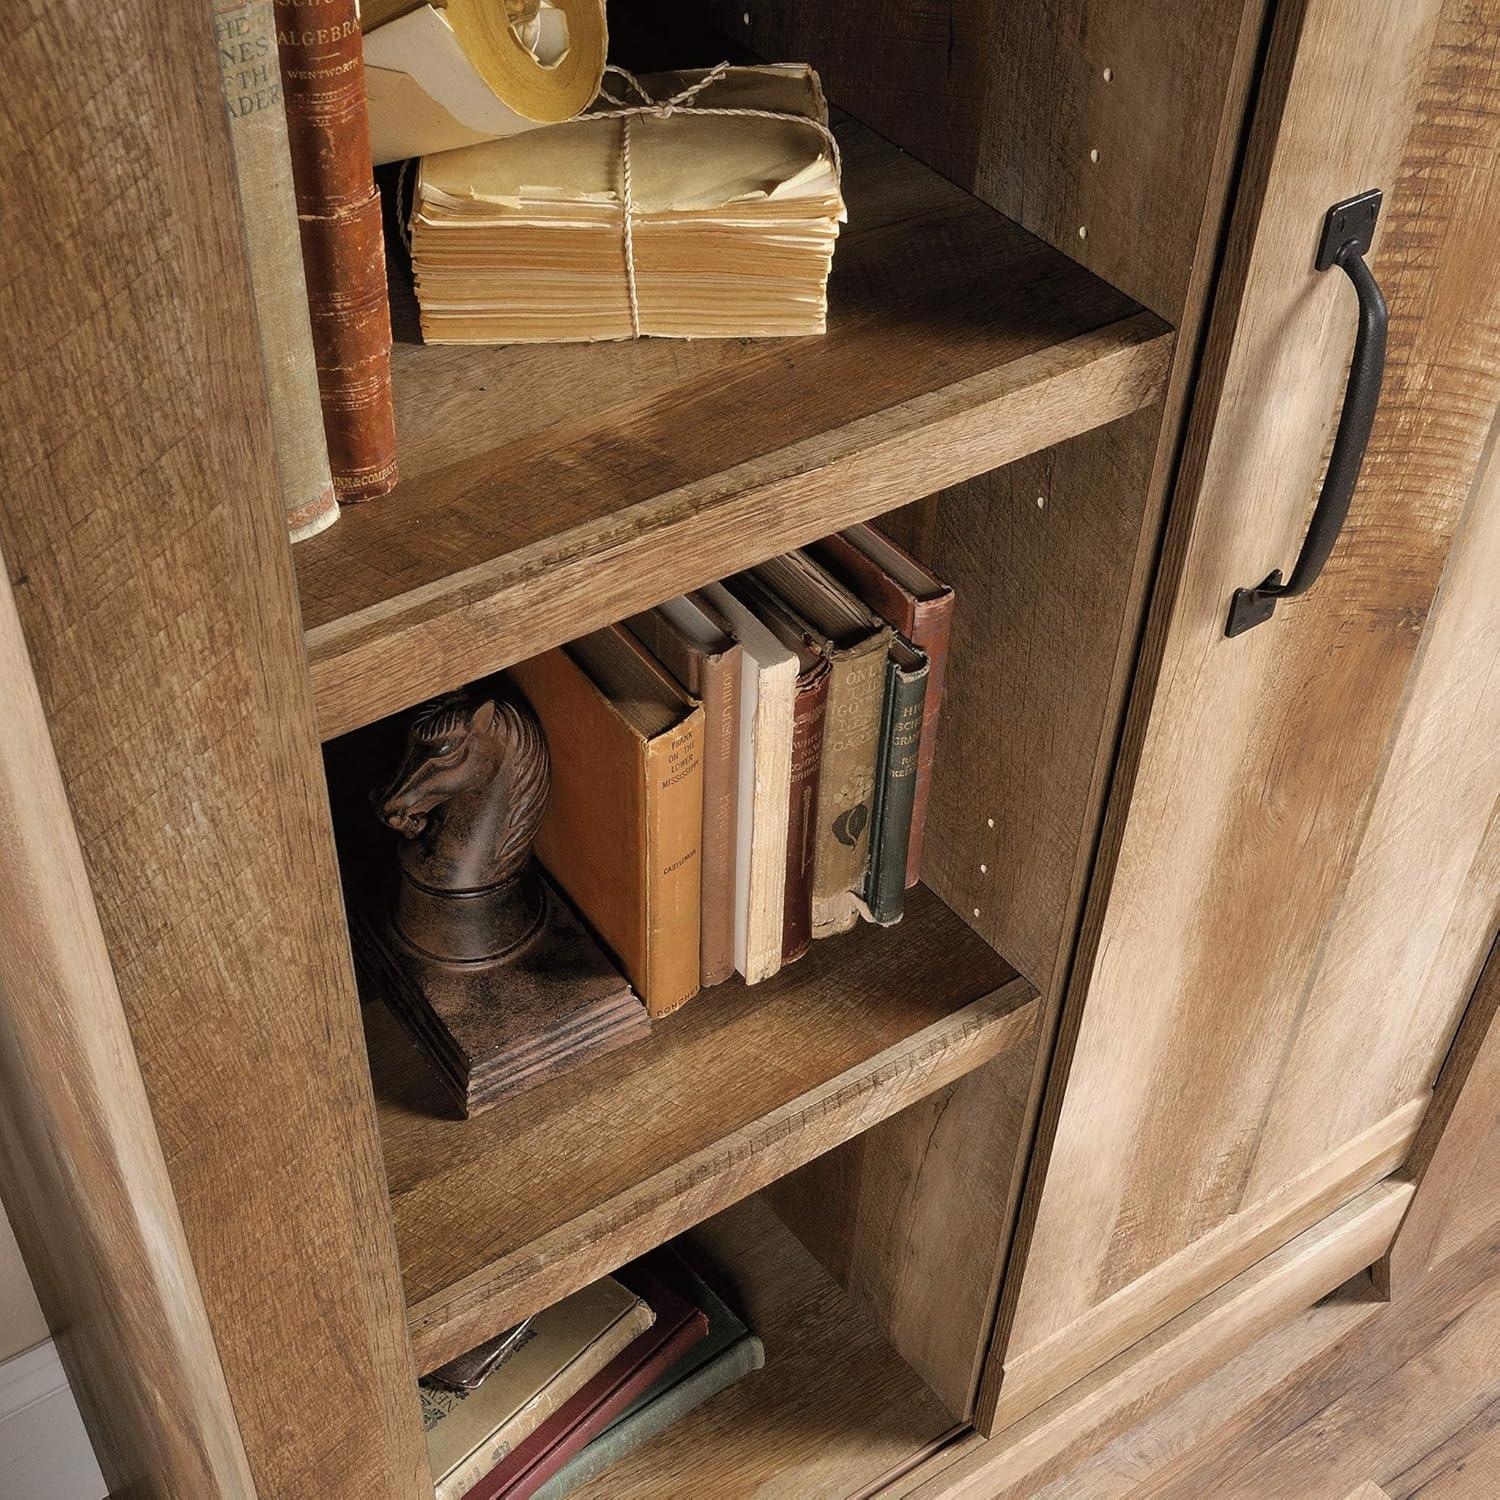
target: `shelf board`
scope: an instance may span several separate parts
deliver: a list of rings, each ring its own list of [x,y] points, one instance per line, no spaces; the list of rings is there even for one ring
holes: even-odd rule
[[[865,1495],[933,1450],[954,1432],[953,1420],[911,1369],[892,1351],[864,1312],[850,1300],[759,1198],[751,1198],[687,1235],[689,1253],[731,1300],[765,1345],[766,1366],[725,1390],[573,1493],[575,1500],[658,1500],[667,1495],[713,1496],[715,1500],[749,1500],[753,1496]]]
[[[835,254],[827,335],[793,340],[656,340],[592,345],[426,346],[411,341],[411,311],[397,302],[394,378],[402,481],[389,498],[344,511],[338,525],[293,549],[322,737],[330,738],[741,567],[1111,421],[1159,398],[1173,338],[1167,326],[1123,295],[862,126],[841,122],[850,222]]]
[[[428,1064],[381,1003],[366,1005],[366,1029],[411,1332],[418,1363],[427,1370],[759,1188],[1028,1038],[1036,1022],[1035,991],[930,892],[921,887],[909,893],[907,918],[890,930],[868,926],[815,944],[803,960],[755,988],[731,979],[654,1026],[650,1038],[586,1064],[468,1121],[455,1120]]]

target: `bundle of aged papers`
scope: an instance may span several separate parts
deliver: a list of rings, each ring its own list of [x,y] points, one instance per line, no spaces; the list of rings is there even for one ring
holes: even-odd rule
[[[629,231],[626,235],[626,120],[612,115],[606,101],[580,120],[422,159],[415,186],[411,222],[411,249],[424,338],[436,342],[577,341],[639,336],[718,337],[813,334],[825,329],[827,278],[843,210],[835,148],[827,136],[827,110],[815,72],[801,64],[730,68],[669,114],[642,112],[628,117]],[[669,100],[703,80],[702,72],[649,75],[640,82],[651,100]],[[719,109],[754,110],[753,116],[716,114]]]

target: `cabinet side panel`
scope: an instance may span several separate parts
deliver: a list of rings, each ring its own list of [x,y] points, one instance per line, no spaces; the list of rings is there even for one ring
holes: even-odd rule
[[[341,905],[220,92],[211,7],[202,0],[22,3],[0,19],[13,84],[0,102],[4,137],[18,145],[0,158],[0,201],[26,210],[9,216],[0,316],[0,544],[173,1190],[256,1486],[262,1495],[416,1496],[425,1472],[399,1278]]]
[[[111,1491],[212,1496],[248,1493],[249,1473],[105,948],[7,577],[0,576],[0,847],[0,1191],[63,1358]]]

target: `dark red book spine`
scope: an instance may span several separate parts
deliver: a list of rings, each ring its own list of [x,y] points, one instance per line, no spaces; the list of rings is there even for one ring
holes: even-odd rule
[[[325,435],[335,491],[341,503],[353,503],[388,493],[397,480],[394,413],[390,379],[390,324],[379,195],[373,180],[360,31],[355,0],[274,0],[292,170]]]
[[[652,1277],[650,1285],[641,1289],[657,1313],[657,1323],[634,1341],[510,1452],[499,1464],[467,1491],[461,1500],[527,1500],[567,1461],[603,1431],[662,1375],[708,1334],[707,1314]]]
[[[811,941],[811,883],[817,828],[818,787],[829,678],[826,664],[821,664],[808,681],[799,683],[794,709],[783,926],[783,964],[792,962],[806,953]]]

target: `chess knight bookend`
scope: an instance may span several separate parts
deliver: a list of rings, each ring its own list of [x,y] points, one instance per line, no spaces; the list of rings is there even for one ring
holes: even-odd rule
[[[401,836],[398,889],[393,906],[371,935],[383,990],[395,1011],[429,1054],[466,1116],[583,1060],[647,1035],[650,1023],[644,1006],[532,858],[531,846],[547,803],[550,761],[542,730],[527,705],[506,695],[482,699],[454,696],[425,707],[411,725],[403,762],[391,785],[374,799],[379,818]]]

